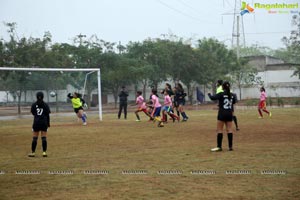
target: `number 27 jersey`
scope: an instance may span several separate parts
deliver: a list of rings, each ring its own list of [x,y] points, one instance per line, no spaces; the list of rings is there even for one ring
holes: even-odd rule
[[[34,116],[34,123],[37,124],[48,124],[49,122],[49,115],[51,111],[50,110],[49,106],[45,103],[44,102],[40,103],[34,102],[31,107],[31,112]]]

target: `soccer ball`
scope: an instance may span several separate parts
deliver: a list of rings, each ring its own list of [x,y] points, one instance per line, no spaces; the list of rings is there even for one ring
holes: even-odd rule
[[[56,95],[57,94],[53,91],[51,91],[50,94],[51,97],[55,97]]]

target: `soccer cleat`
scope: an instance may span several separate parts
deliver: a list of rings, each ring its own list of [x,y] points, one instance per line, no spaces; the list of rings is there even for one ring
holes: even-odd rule
[[[137,119],[136,122],[140,122],[142,121]]]
[[[160,122],[161,121],[160,117],[155,117],[154,121],[159,121]]]
[[[211,152],[217,152],[222,151],[222,148],[218,147],[211,149]]]
[[[43,152],[43,157],[47,157],[47,153],[45,152]]]
[[[262,119],[264,118],[260,116],[257,118]]]
[[[237,127],[236,130],[237,131],[241,130]]]
[[[269,117],[272,117],[272,113],[270,111],[269,113]]]
[[[164,127],[164,125],[162,121],[161,120],[158,124],[158,127]]]
[[[85,122],[84,121],[83,126],[86,126],[87,124],[87,122]]]
[[[231,147],[230,146],[229,151],[233,151],[233,148]]]
[[[31,153],[30,154],[29,152],[28,157],[35,157],[35,153],[33,152]]]

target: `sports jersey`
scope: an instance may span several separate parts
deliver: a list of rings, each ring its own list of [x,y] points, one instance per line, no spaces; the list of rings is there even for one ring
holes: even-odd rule
[[[136,99],[136,103],[138,107],[138,108],[142,109],[146,109],[146,102],[145,104],[144,99],[142,95],[138,96]]]
[[[185,104],[185,100],[186,92],[185,94],[183,90],[176,90],[174,100],[175,104],[179,105],[183,105]]]
[[[223,92],[223,89],[221,84],[218,88],[217,86],[217,89],[216,94]]]
[[[33,103],[31,107],[31,112],[34,116],[34,118],[33,127],[34,131],[46,131],[49,126],[50,128],[50,118],[49,114],[51,113],[49,106],[44,102],[40,102],[38,101],[34,103]]]
[[[165,95],[167,96],[164,96],[164,106],[172,106],[172,100],[170,96],[169,95]]]
[[[212,96],[211,94],[207,95],[209,96],[211,100],[217,100],[219,101],[219,105],[218,120],[223,121],[232,121],[233,104],[237,103],[236,102],[236,99],[235,99],[233,94],[231,92],[231,98],[229,98],[229,95],[224,92],[222,92]]]
[[[266,101],[267,96],[265,92],[263,90],[260,95],[260,101]]]
[[[233,93],[231,93],[231,97],[229,100],[229,96],[224,92],[222,92],[212,96],[213,95],[209,94],[210,99],[213,100],[219,100],[219,110],[230,110],[231,112],[232,108],[232,105],[236,103],[236,99],[234,97]]]
[[[161,105],[157,96],[156,95],[152,95],[151,98],[151,99],[153,103],[153,105],[155,108],[160,107],[161,107]]]
[[[74,97],[70,94],[68,94],[68,97],[71,99],[72,105],[74,109],[81,108],[85,102],[82,98],[77,98],[79,97],[76,98]]]

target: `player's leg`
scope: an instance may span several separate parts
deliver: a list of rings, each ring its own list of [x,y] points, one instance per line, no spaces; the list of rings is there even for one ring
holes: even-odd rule
[[[118,118],[119,119],[120,119],[123,108],[123,103],[120,103],[119,105]]]
[[[162,120],[163,122],[167,122],[167,114],[166,109],[167,111],[167,106],[163,106],[162,109]]]
[[[153,110],[155,108],[151,107],[148,107],[147,110],[148,114],[150,118],[148,121],[150,121],[148,122],[154,121],[153,114],[152,116]]]
[[[172,107],[169,107],[168,112],[168,114],[173,120],[174,123],[176,119],[177,120],[179,121],[180,120],[179,116],[175,115],[173,110]]]
[[[217,123],[217,147],[210,150],[213,152],[222,151],[222,147],[223,133],[223,129],[225,122],[224,122],[220,120],[218,120]]]
[[[234,113],[233,111],[232,115],[233,113],[233,119],[237,132],[239,130],[238,125],[237,118],[235,114]]]
[[[39,134],[39,131],[33,130],[33,136],[32,140],[31,149],[32,152],[29,154],[27,155],[30,157],[35,157],[35,153],[37,145],[38,138]]]
[[[78,114],[77,112],[78,117],[82,119],[83,125],[87,125],[87,121],[85,115],[83,113],[83,109],[78,110]]]
[[[233,136],[232,125],[232,121],[228,121],[224,124],[226,125],[226,129],[228,138],[228,141],[229,151],[232,151],[233,149]]]
[[[135,113],[137,120],[136,121],[140,122],[140,120],[141,122],[140,117],[138,113],[142,110],[138,109],[133,113]]]
[[[174,107],[176,111],[177,115],[177,116],[181,117],[180,116],[179,106],[177,101],[174,102]]]
[[[266,108],[266,103],[264,100],[262,107],[262,111],[266,113],[271,117],[272,113],[271,115],[271,111],[270,113]]]
[[[183,118],[182,122],[183,120],[184,122],[188,120],[188,118],[185,112],[184,113],[183,103],[180,103],[179,106],[179,110]]]
[[[42,145],[43,153],[43,157],[47,157],[47,152],[46,154],[47,150],[47,131],[42,131],[41,133]]]
[[[259,118],[263,118],[262,111],[261,110],[263,107],[263,102],[259,102],[258,109],[259,114]]]
[[[269,115],[270,118],[272,115],[272,113],[265,108],[262,110]]]
[[[153,117],[154,115],[153,119],[154,117],[155,121],[158,121],[158,127],[163,127],[164,126],[162,120],[160,116],[161,108],[162,107],[155,107],[154,110],[155,108],[154,112]]]
[[[127,103],[124,103],[124,119],[127,119]]]

